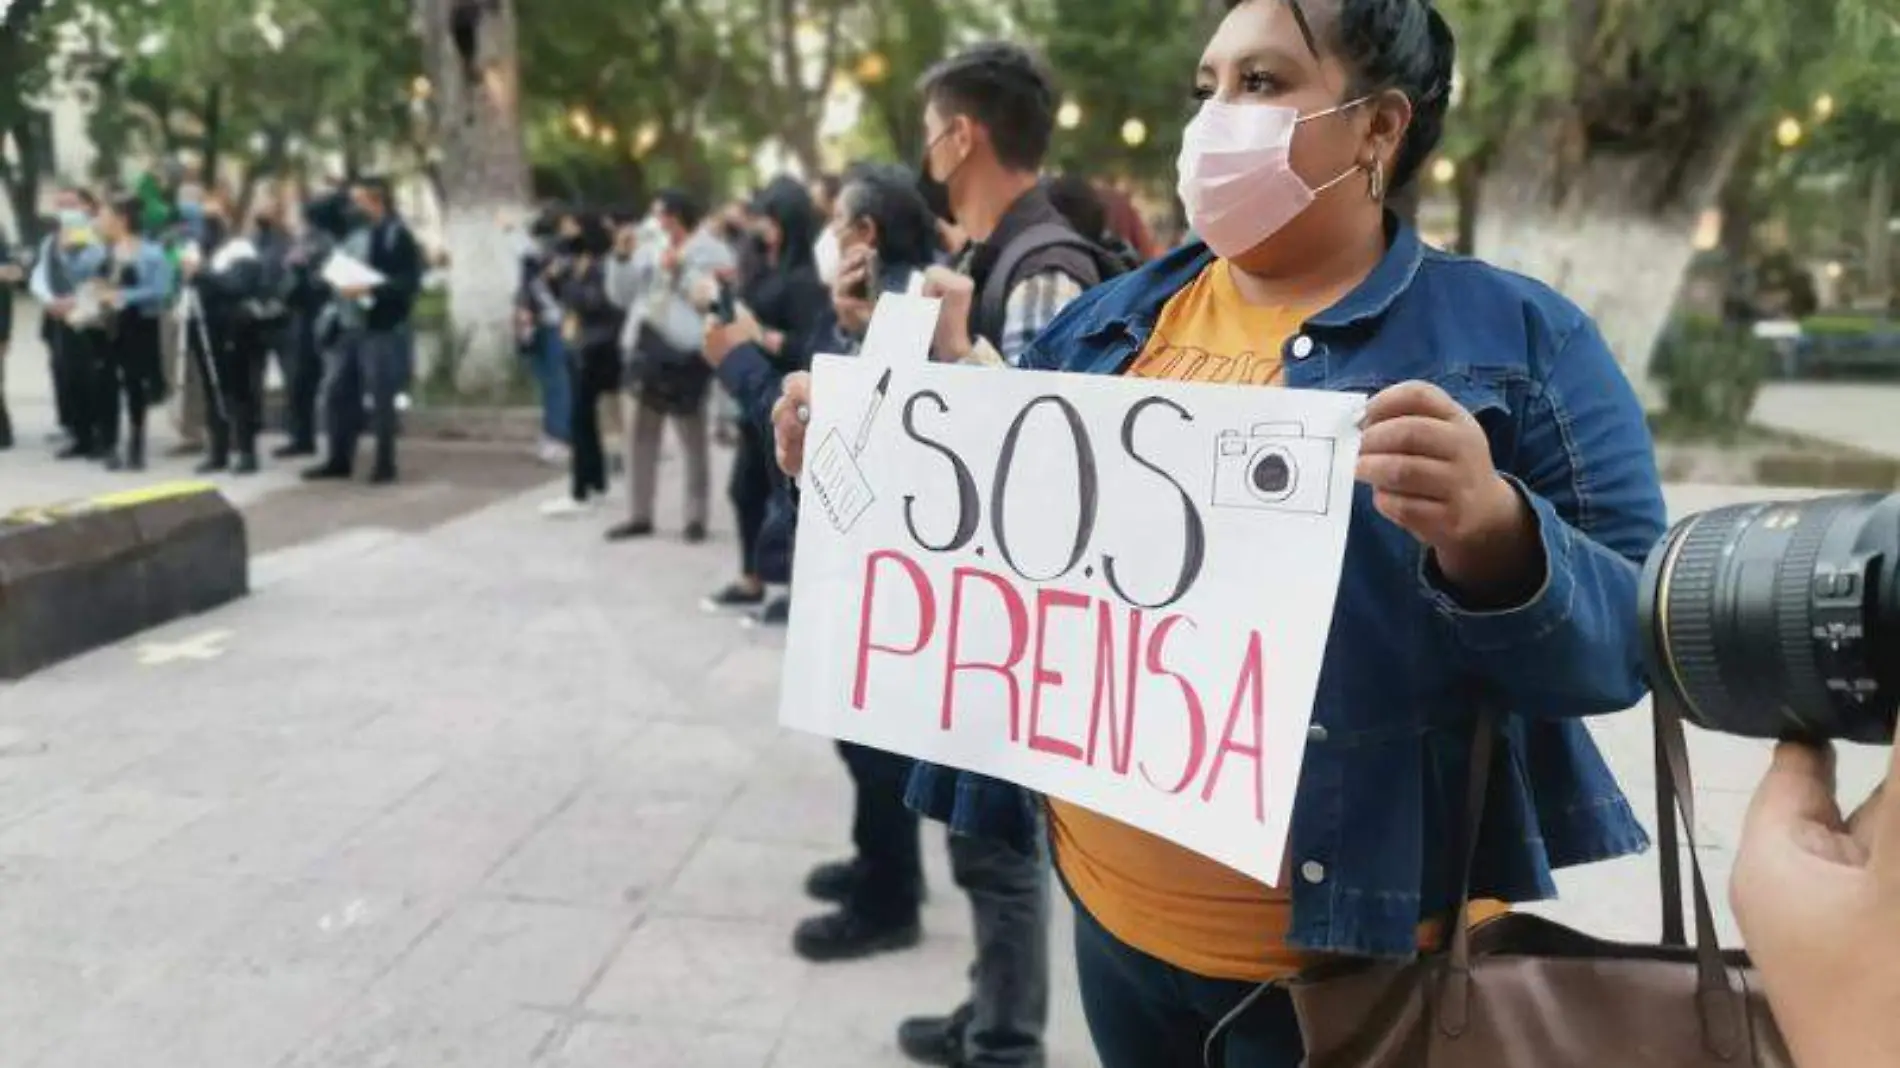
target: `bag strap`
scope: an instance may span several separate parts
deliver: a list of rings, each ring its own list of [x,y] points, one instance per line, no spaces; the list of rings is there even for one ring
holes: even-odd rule
[[[1095,254],[1096,247],[1067,225],[1045,221],[1026,228],[1005,246],[986,279],[977,306],[977,323],[999,329],[1007,313],[1008,299],[1017,271],[1031,256],[1053,248],[1069,247]],[[994,345],[1001,339],[989,338]]]
[[[1733,1058],[1746,1042],[1745,1027],[1735,998],[1735,984],[1722,957],[1705,878],[1696,847],[1695,798],[1681,707],[1675,697],[1659,691],[1653,701],[1657,760],[1667,774],[1658,775],[1658,839],[1665,897],[1662,903],[1666,939],[1672,928],[1680,932],[1683,923],[1680,890],[1681,849],[1673,825],[1679,813],[1682,820],[1681,841],[1687,844],[1692,877],[1698,980],[1698,1005],[1702,1019],[1704,1040],[1710,1052],[1723,1059]]]
[[[1660,694],[1655,698],[1655,754],[1657,777],[1659,858],[1661,862],[1665,944],[1681,945],[1683,922],[1680,888],[1681,853],[1675,816],[1681,814],[1693,880],[1699,1010],[1705,1044],[1717,1057],[1731,1058],[1744,1042],[1742,1023],[1737,1012],[1734,983],[1722,958],[1704,873],[1695,849],[1695,812],[1693,782],[1680,708],[1673,698]],[[1473,740],[1468,781],[1462,880],[1450,943],[1448,970],[1438,1009],[1439,1026],[1449,1036],[1461,1035],[1469,1020],[1471,957],[1470,909],[1472,869],[1482,821],[1490,771],[1500,727],[1495,711],[1482,712]]]
[[[1439,1025],[1447,1036],[1456,1037],[1465,1031],[1469,1017],[1471,958],[1470,913],[1472,873],[1482,826],[1491,770],[1501,729],[1498,713],[1487,701],[1474,729],[1468,773],[1462,860],[1457,908],[1453,916],[1447,974],[1437,1015]]]

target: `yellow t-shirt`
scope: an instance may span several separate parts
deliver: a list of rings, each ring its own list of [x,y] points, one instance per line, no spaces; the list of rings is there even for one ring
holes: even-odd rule
[[[1088,810],[1050,798],[1048,808],[1055,859],[1062,876],[1092,916],[1119,940],[1149,955],[1200,977],[1263,983],[1292,974],[1312,962],[1312,957],[1285,945],[1292,914],[1290,896],[1187,849]],[[1226,261],[1218,260],[1167,303],[1150,340],[1128,371],[1131,375],[1203,382],[1270,385],[1281,381],[1281,347],[1304,323],[1304,309],[1250,305],[1237,290]],[[1499,914],[1502,905],[1473,903],[1474,921]],[[1421,940],[1435,941],[1437,924],[1421,927]]]

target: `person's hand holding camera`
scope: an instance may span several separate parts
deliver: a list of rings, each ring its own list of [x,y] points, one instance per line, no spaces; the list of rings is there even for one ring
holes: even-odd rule
[[[869,278],[874,254],[868,246],[859,246],[846,251],[841,260],[839,270],[832,286],[832,300],[840,328],[851,337],[861,337],[867,330],[874,308],[872,296],[874,280]]]
[[[1391,386],[1370,399],[1363,421],[1364,433],[1356,478],[1373,489],[1376,510],[1430,548],[1439,570],[1460,598],[1487,607],[1508,603],[1533,589],[1541,574],[1541,549],[1534,516],[1527,502],[1496,470],[1487,438],[1477,419],[1438,386],[1416,381]]]
[[[1853,1068],[1890,1063],[1900,1048],[1900,912],[1900,791],[1894,788],[1900,765],[1897,757],[1885,785],[1851,817],[1844,820],[1836,796],[1833,750],[1784,741],[1748,812],[1731,882],[1731,897],[1747,948],[1760,972],[1777,1021],[1801,1068]]]

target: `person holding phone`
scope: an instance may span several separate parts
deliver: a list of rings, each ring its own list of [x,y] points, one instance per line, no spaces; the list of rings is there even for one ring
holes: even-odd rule
[[[710,490],[710,450],[705,406],[712,375],[698,353],[705,312],[693,301],[693,292],[734,267],[734,256],[727,244],[703,226],[703,208],[697,199],[682,190],[661,191],[651,206],[650,223],[621,241],[605,266],[607,294],[626,314],[619,345],[625,360],[623,381],[626,464],[629,474],[629,516],[606,532],[608,541],[643,539],[655,534],[654,509],[663,432],[673,423],[685,460],[684,540],[692,544],[706,540]]]
[[[828,289],[820,279],[813,252],[822,222],[805,183],[783,175],[769,183],[751,202],[751,231],[764,250],[764,264],[757,275],[744,281],[737,300],[758,324],[757,345],[776,367],[794,369],[810,358],[804,348],[827,308]],[[770,441],[763,421],[742,418],[729,488],[739,536],[740,576],[705,598],[702,605],[709,611],[757,612],[756,622],[780,623],[787,617],[789,601],[782,599],[767,605],[767,585],[789,581],[789,547],[763,538],[774,492]]]

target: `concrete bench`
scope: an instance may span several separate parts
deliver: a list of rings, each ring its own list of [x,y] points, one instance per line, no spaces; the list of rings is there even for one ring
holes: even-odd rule
[[[177,483],[45,509],[30,509],[0,517],[0,679],[19,679],[36,670],[171,621],[225,604],[248,593],[248,547],[243,518],[212,486],[202,483]]]

